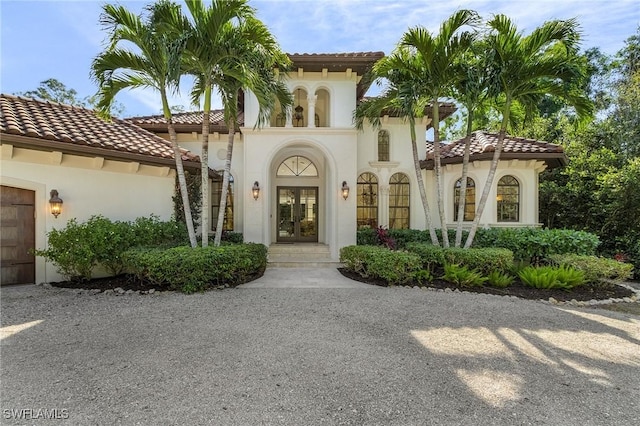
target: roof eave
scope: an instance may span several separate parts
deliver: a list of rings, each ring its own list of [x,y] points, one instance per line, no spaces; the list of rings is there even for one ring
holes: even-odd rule
[[[544,161],[549,169],[567,166],[568,160],[564,152],[556,153],[508,153],[502,152],[500,156],[500,160],[511,160],[515,159],[526,160],[539,160]],[[493,159],[494,152],[485,152],[487,153],[476,154],[470,156],[469,162],[478,161],[489,161]],[[460,157],[441,158],[441,164],[462,164],[464,158]],[[434,169],[434,161],[430,159],[420,161],[420,165],[421,169],[432,170]]]

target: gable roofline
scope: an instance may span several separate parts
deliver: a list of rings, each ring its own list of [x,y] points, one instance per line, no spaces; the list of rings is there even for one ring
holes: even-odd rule
[[[545,162],[548,168],[553,168],[566,166],[568,160],[561,145],[538,140],[506,135],[504,140],[503,149],[500,156],[500,160],[510,160],[514,159],[525,160],[540,160]],[[499,134],[477,131],[471,135],[471,148],[469,161],[492,161]],[[449,143],[441,143],[441,164],[463,164],[465,137]],[[433,143],[427,142],[427,159],[420,161],[421,169],[434,170],[434,164]]]

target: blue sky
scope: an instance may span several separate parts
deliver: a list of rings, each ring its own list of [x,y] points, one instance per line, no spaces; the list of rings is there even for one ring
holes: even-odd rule
[[[623,47],[625,39],[634,34],[640,22],[640,8],[638,0],[491,0],[416,1],[372,0],[258,0],[250,2],[257,10],[259,16],[276,36],[284,51],[291,53],[321,53],[373,51],[390,52],[409,26],[422,25],[433,31],[457,9],[466,8],[476,10],[485,19],[496,13],[504,13],[513,19],[525,34],[546,20],[577,18],[583,31],[583,48],[600,47],[605,53],[613,54]],[[77,91],[81,97],[95,94],[96,88],[89,76],[90,62],[102,49],[105,34],[99,24],[102,1],[60,1],[0,0],[0,92],[9,94],[35,89],[43,79],[55,78]],[[160,114],[159,97],[151,91],[137,90],[120,93],[117,100],[124,104],[126,116]],[[148,1],[120,1],[132,11],[141,11]],[[191,109],[187,96],[188,88],[186,83],[183,88],[185,96],[174,99],[172,104],[182,104]]]

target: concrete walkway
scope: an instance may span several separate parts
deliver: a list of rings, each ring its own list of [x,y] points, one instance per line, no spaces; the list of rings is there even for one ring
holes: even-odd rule
[[[376,287],[367,284],[351,280],[343,276],[338,272],[336,268],[289,268],[267,267],[264,275],[260,278],[249,283],[238,286],[238,288],[366,288],[368,289]]]

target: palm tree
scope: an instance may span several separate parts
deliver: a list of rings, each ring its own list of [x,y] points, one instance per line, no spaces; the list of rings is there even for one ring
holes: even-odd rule
[[[472,44],[471,48],[456,61],[454,71],[457,75],[453,87],[453,97],[466,109],[466,128],[462,169],[461,185],[460,189],[455,241],[455,247],[460,247],[462,243],[462,232],[465,210],[471,140],[476,112],[485,105],[488,97],[488,81],[490,73],[486,63],[486,43],[476,41]]]
[[[449,247],[449,243],[443,199],[444,188],[441,165],[439,123],[439,103],[441,98],[450,93],[451,87],[457,75],[452,71],[456,58],[469,48],[474,38],[472,33],[460,30],[463,26],[475,24],[478,20],[478,13],[468,10],[459,10],[441,24],[438,35],[432,35],[429,31],[422,27],[411,28],[402,36],[401,45],[407,48],[415,56],[420,68],[418,79],[414,82],[418,87],[420,94],[430,99],[432,110],[432,125],[434,132],[434,166],[437,190],[437,200],[444,247]]]
[[[382,94],[377,97],[366,99],[358,105],[354,113],[354,121],[357,128],[362,131],[366,120],[375,128],[381,127],[381,118],[386,112],[396,114],[408,122],[410,130],[413,159],[415,172],[424,212],[427,227],[429,231],[432,244],[439,245],[439,241],[432,222],[418,151],[416,129],[416,118],[422,117],[429,101],[419,94],[415,83],[420,69],[420,64],[409,50],[402,46],[398,46],[390,56],[382,58],[374,65],[372,72],[375,78],[386,80],[387,86]]]
[[[208,162],[208,152],[209,122],[212,92],[215,88],[220,95],[225,111],[224,117],[229,133],[222,186],[222,190],[214,244],[219,245],[221,240],[230,174],[234,138],[238,115],[238,100],[242,90],[248,89],[256,95],[260,108],[257,126],[262,125],[268,120],[277,98],[285,109],[292,104],[291,95],[274,73],[274,68],[287,69],[290,62],[288,58],[280,49],[275,39],[264,24],[255,17],[255,10],[248,5],[246,0],[213,0],[209,7],[205,7],[200,0],[187,0],[186,3],[193,20],[191,24],[184,63],[186,70],[197,78],[192,91],[192,101],[197,104],[204,95],[204,107],[202,141],[202,153],[203,169]],[[203,246],[207,245],[208,219],[208,210],[203,209],[202,222]],[[202,206],[208,206],[209,187],[208,181],[203,174],[202,187]]]
[[[173,149],[180,192],[182,197],[186,224],[191,246],[195,247],[197,243],[189,201],[182,159],[182,153],[177,142],[177,138],[168,101],[168,93],[177,92],[181,74],[180,62],[185,43],[185,38],[165,31],[161,26],[159,16],[172,15],[176,21],[181,19],[180,7],[168,1],[162,0],[145,9],[149,13],[145,19],[128,11],[125,7],[117,5],[104,5],[100,20],[103,26],[107,29],[109,36],[109,47],[92,61],[91,76],[99,85],[97,108],[103,115],[107,116],[116,95],[123,89],[141,88],[152,88],[160,93],[164,118],[166,118],[171,145]],[[120,45],[128,43],[133,44],[139,52],[135,52]]]
[[[492,70],[492,82],[490,89],[493,98],[501,107],[502,120],[499,134],[489,172],[470,232],[465,243],[465,248],[469,248],[472,244],[494,180],[512,110],[517,104],[529,113],[533,111],[544,97],[549,95],[563,98],[567,104],[573,106],[580,117],[588,116],[592,111],[592,105],[584,94],[569,89],[572,81],[583,78],[583,68],[577,55],[579,36],[577,21],[573,19],[565,21],[554,20],[546,22],[527,36],[523,36],[509,18],[503,15],[496,15],[488,24],[492,32],[487,36],[489,63]]]

